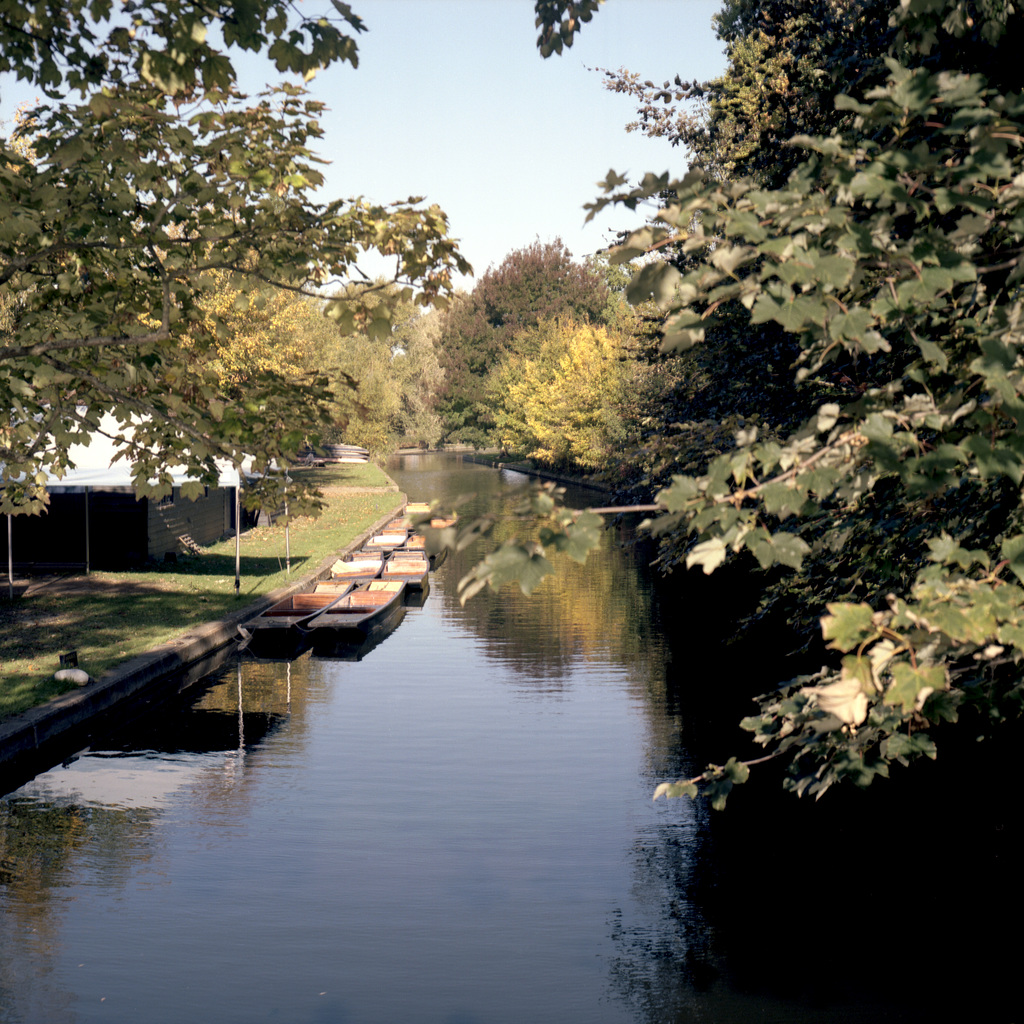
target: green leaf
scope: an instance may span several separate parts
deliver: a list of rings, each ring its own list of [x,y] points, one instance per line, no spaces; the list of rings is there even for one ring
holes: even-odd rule
[[[655,800],[663,796],[667,798],[679,798],[685,796],[695,799],[698,794],[698,790],[695,784],[688,782],[677,782],[673,783],[662,783],[657,786],[651,799]]]
[[[741,784],[747,782],[749,778],[749,768],[745,763],[741,762],[736,758],[732,756],[722,768],[723,775],[735,784]]]
[[[873,609],[864,602],[856,604],[848,603],[835,603],[827,605],[829,614],[821,618],[822,633],[830,648],[844,652],[850,651],[878,635]]]
[[[932,665],[916,667],[906,662],[897,662],[890,667],[893,681],[882,698],[886,704],[900,707],[905,715],[916,709],[931,692],[946,689],[946,677],[942,665]]]
[[[823,326],[826,322],[828,311],[825,303],[806,296],[792,296],[787,299],[772,297],[765,293],[755,302],[751,315],[751,322],[755,324],[775,320],[786,330],[798,334],[812,325]]]
[[[790,515],[799,513],[805,506],[807,498],[806,491],[802,488],[790,483],[775,482],[765,485],[761,492],[761,497],[765,511],[780,518],[785,518]],[[770,542],[774,543],[775,538],[771,538]]]
[[[734,786],[746,782],[749,777],[749,768],[744,764],[733,757],[723,766],[710,769],[711,776],[703,791],[703,795],[710,800],[712,808],[717,811],[724,810],[728,797],[731,793]]]
[[[804,558],[810,553],[810,546],[800,537],[784,532],[779,532],[771,535],[770,542],[775,562],[799,570],[803,563]]]
[[[483,559],[473,572],[459,582],[460,598],[463,603],[485,584],[496,590],[507,583],[517,583],[524,594],[529,595],[549,575],[554,571],[550,562],[540,553],[515,541],[507,541],[500,548]]]
[[[1021,582],[1024,582],[1024,534],[1018,534],[1005,539],[1002,544],[1000,550],[1003,558],[1009,562],[1009,567]]]
[[[710,261],[712,265],[730,275],[734,275],[736,270],[741,266],[755,258],[755,252],[746,246],[733,246],[725,244],[717,247],[711,254]]]
[[[973,561],[971,555],[947,534],[943,533],[939,538],[929,538],[926,542],[930,552],[928,556],[931,561],[943,564],[956,564],[963,568],[969,568]],[[1024,542],[1024,536],[1020,539]],[[1024,552],[1024,545],[1021,550]]]
[[[656,497],[657,502],[662,505],[670,512],[676,512],[681,510],[694,498],[700,494],[700,488],[694,478],[686,476],[673,476],[671,486],[659,492]]]
[[[564,553],[577,562],[581,563],[585,562],[590,552],[596,549],[600,544],[604,528],[603,518],[595,513],[583,512],[578,517],[566,530],[568,542],[564,549]]]
[[[918,732],[909,735],[902,733],[893,733],[882,742],[881,747],[882,754],[887,758],[900,760],[904,762],[918,756],[925,756],[934,760],[938,754],[934,743],[927,733]]]
[[[679,271],[669,263],[655,262],[646,265],[636,274],[627,290],[627,300],[635,305],[651,299],[659,305],[666,306],[674,296],[681,278]]]
[[[720,565],[724,562],[727,555],[727,548],[724,542],[718,538],[713,538],[696,545],[688,554],[686,558],[687,569],[700,564],[705,574],[710,575]]]

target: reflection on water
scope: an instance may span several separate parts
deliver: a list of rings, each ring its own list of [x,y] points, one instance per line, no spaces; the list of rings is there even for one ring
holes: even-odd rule
[[[272,664],[243,659],[0,802],[0,1022],[346,1022],[664,1024],[683,1021],[912,1021],[921,986],[891,984],[880,969],[866,982],[872,949],[937,928],[934,915],[921,925],[898,899],[879,921],[865,914],[858,895],[870,891],[876,909],[888,878],[882,869],[871,887],[853,866],[897,864],[899,851],[924,851],[852,807],[822,818],[805,805],[787,811],[767,792],[713,823],[703,805],[649,800],[657,781],[695,770],[709,756],[688,706],[697,689],[749,666],[694,656],[706,637],[686,637],[684,608],[657,605],[650,578],[614,529],[604,549],[584,568],[569,562],[530,599],[508,589],[459,605],[454,588],[475,553],[451,557],[436,573],[428,601],[410,609],[394,634],[358,659]],[[393,472],[413,501],[476,492],[478,507],[494,507],[496,487],[517,479],[438,457],[416,457]],[[913,817],[923,845],[944,850],[932,812]],[[976,948],[985,948],[980,916],[962,920]],[[901,947],[899,961],[920,978],[925,959]],[[998,849],[1004,862],[1020,849],[1015,836]],[[1020,898],[1001,874],[1003,905]],[[831,866],[848,873],[840,885],[825,881]],[[855,821],[858,843],[843,829]],[[936,907],[923,892],[916,906]]]

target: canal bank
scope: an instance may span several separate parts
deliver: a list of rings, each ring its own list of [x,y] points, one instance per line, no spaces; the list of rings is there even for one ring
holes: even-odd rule
[[[463,461],[490,467],[497,470],[506,470],[521,473],[527,476],[564,485],[579,487],[610,495],[614,493],[613,488],[589,478],[569,475],[535,467],[532,463],[499,461],[492,458],[471,453],[461,454]]]
[[[234,641],[238,639],[238,625],[274,603],[327,577],[335,559],[359,548],[404,507],[404,496],[396,493],[396,505],[343,548],[328,555],[313,570],[302,573],[292,582],[271,592],[217,620],[196,627],[151,650],[122,663],[79,688],[0,722],[0,792],[7,792],[36,774],[88,745],[93,734],[115,723],[122,723],[150,705],[184,689],[214,669],[230,655]],[[88,587],[88,578],[75,578],[76,587]]]

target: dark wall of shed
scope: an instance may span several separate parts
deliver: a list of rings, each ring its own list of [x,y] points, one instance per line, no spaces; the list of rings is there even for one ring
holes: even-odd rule
[[[214,488],[205,496],[194,501],[181,499],[179,490],[175,488],[172,503],[163,505],[144,499],[136,499],[131,489],[91,490],[88,496],[89,544],[89,564],[92,569],[121,570],[144,564],[149,559],[162,560],[166,552],[182,553],[183,548],[178,538],[186,534],[201,546],[217,542],[230,529],[233,506],[233,490]],[[20,571],[41,571],[84,568],[86,564],[85,493],[51,493],[49,509],[39,516],[15,516],[12,525],[12,543],[15,567]],[[0,518],[0,551],[5,566],[7,558],[6,518]]]
[[[51,493],[48,510],[38,516],[15,516],[12,522],[12,543],[15,566],[22,570],[82,568],[86,565],[86,493]],[[130,490],[93,490],[88,493],[89,563],[92,568],[120,569],[145,562],[147,555],[146,511],[144,502],[138,502]],[[7,559],[7,529],[4,521],[2,531],[2,556]]]
[[[161,560],[167,552],[181,553],[182,548],[178,538],[184,535],[190,536],[198,545],[205,546],[218,541],[231,528],[231,512],[233,508],[233,491],[225,488],[209,488],[206,495],[194,500],[182,499],[179,488],[174,488],[171,502],[163,504],[152,500],[148,502],[148,545],[150,557]]]

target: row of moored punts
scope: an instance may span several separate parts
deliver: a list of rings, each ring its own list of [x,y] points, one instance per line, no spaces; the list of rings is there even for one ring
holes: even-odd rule
[[[295,594],[275,604],[240,628],[242,648],[257,658],[292,660],[310,648],[317,657],[358,657],[361,649],[373,647],[399,624],[408,604],[422,605],[429,591],[429,573],[443,556],[428,556],[425,550],[425,535],[412,530],[412,517],[430,513],[427,505],[407,504],[405,513],[367,541],[362,550],[334,563],[329,579],[318,581],[310,592]],[[430,527],[441,528],[451,525],[455,520],[430,519]]]

